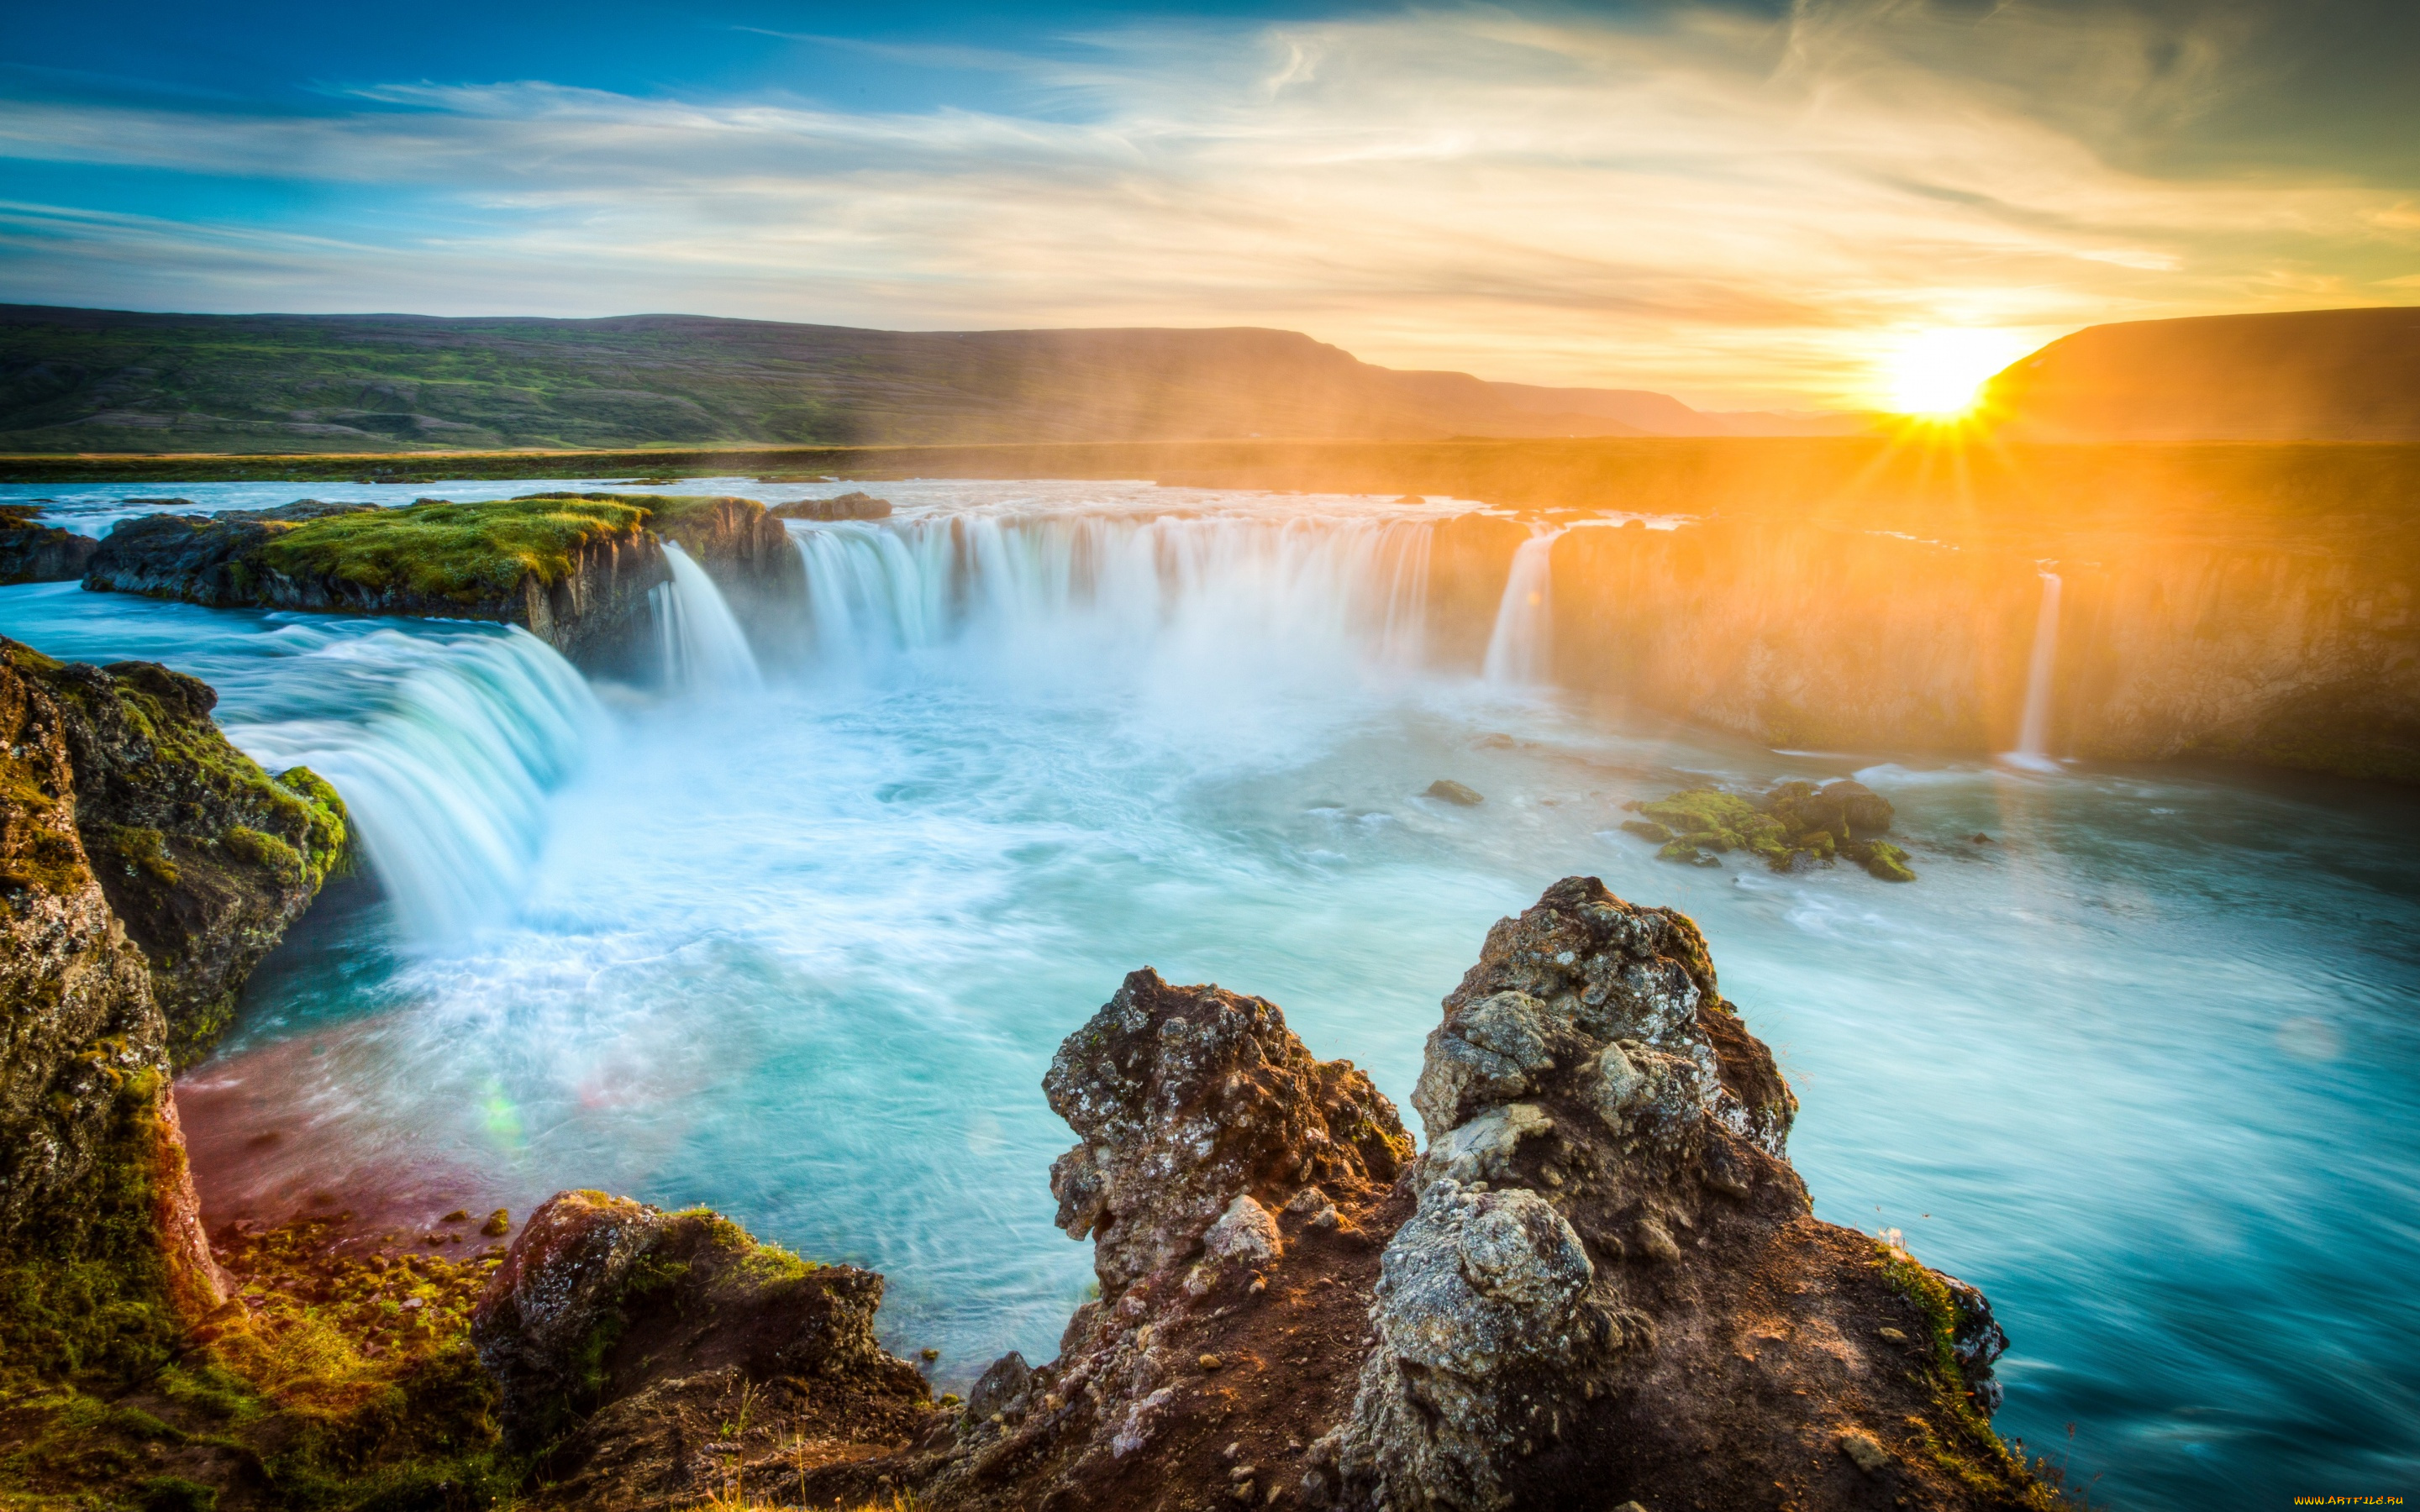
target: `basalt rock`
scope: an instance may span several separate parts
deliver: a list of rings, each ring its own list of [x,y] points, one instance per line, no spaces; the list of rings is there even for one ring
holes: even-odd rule
[[[38,522],[39,506],[0,505],[0,586],[26,583],[81,579],[99,543],[91,537]]]
[[[475,1307],[471,1333],[482,1364],[501,1387],[501,1423],[508,1448],[546,1452],[540,1500],[552,1504],[625,1508],[689,1503],[757,1459],[786,1473],[901,1451],[933,1421],[926,1384],[912,1365],[883,1351],[872,1332],[883,1278],[851,1267],[814,1265],[752,1239],[735,1224],[705,1211],[672,1213],[592,1192],[562,1192],[541,1207],[520,1232]]]
[[[230,745],[209,717],[217,696],[207,685],[152,663],[126,662],[104,668],[57,662],[1,639],[0,653],[48,694],[71,758],[74,825],[115,919],[148,962],[152,995],[166,1022],[170,1062],[179,1069],[204,1055],[232,1019],[237,994],[254,968],[310,903],[328,876],[349,865],[350,842],[343,802],[324,780],[301,766],[272,777]]]
[[[147,516],[119,523],[101,544],[85,577],[85,588],[178,599],[215,607],[252,607],[347,613],[483,620],[522,625],[576,662],[613,663],[653,625],[646,594],[670,577],[659,541],[643,525],[644,511],[628,508],[535,541],[510,516],[529,513],[520,500],[461,506],[432,499],[404,510],[304,501],[270,510]],[[373,515],[374,531],[337,528],[329,521]]]
[[[1569,878],[1490,933],[1481,959],[1449,998],[1415,1095],[1431,1144],[1407,1179],[1419,1208],[1388,1245],[1371,1315],[1376,1330],[1349,1417],[1319,1443],[1308,1488],[1319,1501],[1395,1510],[1598,1507],[1628,1497],[1651,1505],[1863,1506],[1877,1474],[1910,1506],[2017,1506],[2040,1494],[1988,1429],[1991,1361],[2006,1343],[1979,1293],[1924,1268],[1896,1247],[1815,1220],[1784,1147],[1796,1104],[1768,1053],[1721,996],[1703,936],[1684,916],[1616,899],[1594,878]],[[1873,1441],[1889,1463],[1869,1473],[1845,1461],[1831,1447],[1852,1433]]]

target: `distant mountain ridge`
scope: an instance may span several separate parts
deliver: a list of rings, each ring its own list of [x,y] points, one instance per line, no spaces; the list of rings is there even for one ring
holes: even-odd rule
[[[2094,326],[2052,343],[1995,375],[1984,391],[1985,409],[2011,439],[2047,441],[2238,440],[2420,441],[2420,306],[2198,317]]]
[[[401,316],[194,316],[0,304],[0,451],[362,451],[738,443],[913,443],[1230,439],[1402,439],[1733,434],[1730,423],[1655,393],[1489,383],[1466,374],[1383,369],[1301,333],[1255,328],[1052,330],[914,333],[661,314],[581,320]],[[1742,416],[1744,433],[1769,434],[1770,416]],[[1830,417],[1808,417],[1816,431],[1844,429]]]

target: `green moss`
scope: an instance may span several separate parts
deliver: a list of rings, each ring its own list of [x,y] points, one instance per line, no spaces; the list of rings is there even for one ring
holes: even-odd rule
[[[600,497],[557,496],[469,503],[428,501],[403,509],[365,511],[300,523],[277,532],[259,551],[263,564],[287,577],[329,577],[374,592],[396,592],[469,605],[511,592],[528,577],[549,585],[568,576],[582,548],[638,528],[649,512],[635,504]]]
[[[161,829],[144,826],[113,826],[99,827],[89,839],[94,864],[123,867],[127,876],[144,875],[164,887],[176,887],[180,879],[179,871],[166,847],[166,838]]]
[[[1883,841],[1853,841],[1841,852],[1859,862],[1872,875],[1882,880],[1895,882],[1914,882],[1917,876],[1908,866],[1906,853],[1898,846]]]
[[[1875,1263],[1888,1286],[1916,1307],[1924,1348],[1915,1377],[1932,1397],[1936,1410],[1932,1420],[1919,1424],[1922,1445],[1937,1465],[1968,1488],[2005,1505],[2053,1512],[2073,1505],[2054,1489],[2040,1482],[2021,1458],[2000,1440],[1974,1396],[1957,1358],[1955,1342],[1959,1319],[1955,1302],[1940,1276],[1897,1245],[1877,1241]]]
[[[306,874],[307,868],[302,855],[281,839],[240,825],[228,828],[222,841],[230,853],[248,863],[301,878]]]

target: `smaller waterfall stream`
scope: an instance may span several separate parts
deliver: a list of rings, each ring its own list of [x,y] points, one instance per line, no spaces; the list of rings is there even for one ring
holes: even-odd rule
[[[1546,682],[1551,671],[1552,640],[1552,548],[1562,530],[1540,530],[1515,549],[1483,663],[1483,675],[1488,683],[1508,686],[1533,686]]]
[[[667,540],[663,547],[673,580],[650,591],[651,605],[657,617],[667,683],[675,689],[704,693],[746,692],[762,687],[762,675],[744,632],[712,579],[677,543]]]
[[[580,673],[543,642],[518,628],[508,633],[434,637],[387,631],[362,638],[333,639],[315,655],[365,674],[394,677],[393,689],[366,715],[350,711],[266,722],[227,721],[228,738],[272,771],[304,764],[333,783],[343,795],[367,861],[410,936],[425,944],[450,940],[512,917],[547,831],[546,798],[606,730],[604,712]]]
[[[2031,653],[2017,749],[2005,758],[2009,764],[2036,770],[2050,771],[2058,769],[2048,752],[2051,703],[2054,688],[2063,579],[2055,573],[2043,572],[2040,602]]]

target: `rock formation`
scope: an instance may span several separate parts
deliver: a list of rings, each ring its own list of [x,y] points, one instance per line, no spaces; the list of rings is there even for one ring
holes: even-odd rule
[[[1431,1138],[1419,1159],[1388,1102],[1349,1063],[1316,1061],[1267,1001],[1136,972],[1055,1057],[1044,1090],[1079,1139],[1051,1168],[1061,1227],[1093,1242],[1099,1296],[1078,1308],[1051,1362],[1002,1356],[954,1412],[928,1407],[915,1373],[872,1342],[878,1277],[768,1254],[711,1213],[667,1214],[594,1194],[561,1194],[526,1228],[478,1307],[479,1353],[503,1385],[505,1430],[527,1448],[546,1445],[538,1499],[620,1508],[667,1506],[713,1489],[822,1505],[908,1494],[939,1510],[1326,1506],[1366,1512],[1495,1512],[1525,1508],[2054,1508],[2057,1502],[1991,1433],[1992,1363],[2007,1343],[1981,1295],[1876,1239],[1816,1221],[1784,1151],[1795,1103],[1766,1049],[1722,997],[1703,937],[1685,917],[1618,900],[1594,878],[1572,877],[1490,932],[1481,960],[1448,998],[1413,1099]]]
[[[101,544],[85,577],[88,590],[129,592],[213,606],[488,620],[522,625],[576,661],[612,656],[647,625],[646,590],[669,579],[659,543],[644,527],[644,510],[619,506],[534,528],[530,517],[546,513],[517,501],[464,505],[427,500],[407,510],[304,501],[271,510],[148,516],[121,522]]]
[[[852,491],[829,498],[795,501],[774,506],[769,513],[778,518],[815,520],[867,519],[886,517],[893,511],[890,501],[875,497],[861,491]]]
[[[44,686],[58,712],[75,772],[75,825],[113,915],[149,963],[153,995],[167,1021],[172,1065],[179,1069],[199,1057],[230,1023],[240,985],[349,855],[346,813],[334,789],[305,767],[271,777],[229,744],[209,717],[217,696],[207,685],[152,663],[126,662],[105,668],[57,663],[6,642],[21,671]]]
[[[672,1213],[596,1193],[566,1192],[545,1203],[519,1236],[478,1303],[471,1331],[482,1363],[501,1386],[502,1427],[508,1450],[545,1453],[542,1500],[551,1504],[618,1508],[686,1504],[745,1471],[777,1482],[899,1451],[932,1423],[928,1389],[914,1366],[881,1350],[871,1330],[883,1278],[851,1267],[814,1265],[752,1240],[731,1222],[704,1211]]]
[[[227,744],[207,717],[214,697],[205,686],[148,663],[67,666],[0,638],[0,1358],[9,1369],[90,1372],[161,1364],[179,1345],[183,1320],[220,1302],[223,1279],[204,1242],[167,1079],[172,1055],[205,1049],[244,977],[346,854],[343,810],[322,782],[300,769],[274,779]]]
[[[35,582],[67,580],[83,577],[98,541],[55,526],[39,524],[39,505],[0,505],[0,586]]]

